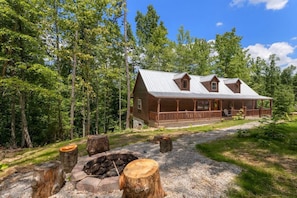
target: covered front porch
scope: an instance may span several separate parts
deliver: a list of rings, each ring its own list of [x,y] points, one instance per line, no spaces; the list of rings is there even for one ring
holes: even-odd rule
[[[272,115],[272,99],[208,99],[176,99],[158,98],[154,98],[150,100],[149,111],[149,118],[151,125],[159,126],[163,123],[170,122],[177,122],[181,123],[183,122],[198,123],[201,121],[212,120],[226,118],[242,114],[242,116],[254,116],[259,117]]]

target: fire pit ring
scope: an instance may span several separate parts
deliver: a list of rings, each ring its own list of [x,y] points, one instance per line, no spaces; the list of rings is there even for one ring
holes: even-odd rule
[[[117,172],[121,173],[126,165],[131,161],[141,158],[139,153],[126,150],[122,150],[118,151],[109,151],[97,154],[89,157],[90,156],[79,157],[78,162],[71,172],[71,180],[75,185],[76,189],[80,191],[88,191],[94,193],[102,191],[107,191],[107,192],[115,190],[119,190],[119,178]],[[96,175],[97,172],[100,175]]]

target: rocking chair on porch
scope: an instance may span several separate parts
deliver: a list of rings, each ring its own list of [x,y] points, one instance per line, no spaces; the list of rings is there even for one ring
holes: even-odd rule
[[[232,115],[233,114],[229,113],[230,112],[226,109],[224,109],[223,112],[226,117],[231,117]]]

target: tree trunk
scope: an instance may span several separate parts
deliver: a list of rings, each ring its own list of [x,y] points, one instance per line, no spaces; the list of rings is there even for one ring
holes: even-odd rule
[[[21,112],[22,128],[23,135],[26,145],[30,148],[32,148],[33,147],[29,133],[25,110],[25,99],[23,93],[20,93],[20,102]]]
[[[125,48],[124,46],[125,54],[125,60],[126,72],[127,90],[127,106],[126,123],[126,129],[130,128],[130,78],[128,58],[127,41],[127,0],[125,0],[124,3],[124,40]]]
[[[95,134],[98,135],[99,133],[99,123],[98,125],[99,119],[99,109],[98,105],[99,107],[98,100],[99,102],[98,97],[97,95],[96,100],[96,113],[95,128]]]
[[[90,99],[90,95],[88,90],[87,97],[87,116],[86,131],[86,135],[89,135],[90,134],[91,122],[91,114]]]
[[[122,198],[162,198],[166,195],[163,189],[162,189],[159,172],[159,167],[157,162],[151,159],[139,159],[131,162],[125,167],[123,172],[119,180],[120,190],[123,190]]]
[[[87,146],[87,151],[89,156],[99,153],[104,152],[109,150],[109,141],[107,136],[105,135],[90,135],[89,137],[88,135]]]
[[[16,148],[17,146],[16,141],[15,126],[15,98],[13,95],[12,99],[11,108],[11,146],[12,148]]]
[[[62,168],[61,162],[57,161],[51,161],[34,167],[33,179],[31,184],[32,188],[32,198],[46,198],[60,191],[60,190],[63,186],[65,182],[65,174]]]
[[[76,165],[78,157],[78,148],[76,144],[70,144],[72,145],[65,146],[60,148],[59,151],[59,157],[62,164],[62,166],[63,170],[67,173],[70,173],[75,165]]]
[[[71,98],[71,102],[70,119],[70,138],[73,139],[74,129],[74,120],[75,102],[75,82],[76,76],[77,58],[77,54],[76,56],[77,51],[78,33],[77,29],[75,32],[75,37],[73,53],[73,59],[72,76],[72,81]]]

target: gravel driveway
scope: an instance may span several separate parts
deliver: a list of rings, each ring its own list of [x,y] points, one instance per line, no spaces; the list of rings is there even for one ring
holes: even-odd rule
[[[115,149],[116,150],[126,150],[139,152],[146,158],[150,158],[155,160],[159,163],[161,180],[163,188],[167,194],[166,198],[211,197],[226,197],[225,193],[228,188],[233,185],[233,179],[242,171],[239,167],[227,163],[214,161],[199,154],[195,149],[196,144],[207,142],[235,133],[239,129],[248,129],[259,125],[259,122],[252,122],[240,126],[236,126],[211,132],[183,135],[173,142],[173,151],[166,153],[160,153],[159,148],[160,150],[159,144],[155,144],[147,142],[135,144]],[[107,193],[100,193],[94,194],[86,192],[81,192],[74,189],[73,185],[68,181],[58,194],[51,196],[53,198],[76,197],[81,198],[91,197],[106,198],[121,198],[122,192],[118,190]],[[30,177],[32,177],[32,173],[28,173],[21,178],[26,181],[9,189],[1,189],[1,183],[0,186],[0,197],[29,197],[31,193],[30,182]]]

